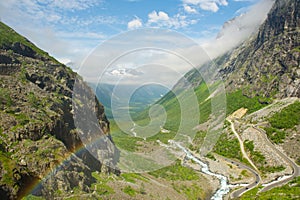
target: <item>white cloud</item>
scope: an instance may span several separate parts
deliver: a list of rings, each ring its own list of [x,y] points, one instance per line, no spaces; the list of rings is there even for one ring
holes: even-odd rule
[[[176,29],[188,26],[189,25],[197,23],[197,20],[188,20],[186,16],[184,15],[177,14],[172,17],[171,17],[166,13],[162,11],[156,12],[158,11],[152,11],[152,12],[148,14],[148,21],[147,25],[150,27],[157,27],[168,28],[172,28]]]
[[[219,34],[217,38],[210,41],[203,45],[209,55],[213,58],[219,56],[229,50],[235,47],[245,40],[251,36],[251,34],[255,33],[266,18],[268,13],[272,6],[274,2],[273,0],[263,0],[247,9],[248,11],[244,13],[232,20],[225,23]]]
[[[136,18],[130,21],[129,21],[127,25],[128,29],[131,29],[129,30],[139,28],[143,26],[142,20],[141,19],[136,17]]]
[[[197,10],[196,9],[191,7],[191,6],[184,4],[183,6],[185,11],[188,13],[197,13]]]
[[[152,12],[148,14],[148,22],[151,23],[157,23],[165,21],[165,22],[169,21],[170,18],[169,18],[168,14],[162,11],[156,12],[157,11],[152,11]]]
[[[191,5],[196,6],[203,10],[209,11],[216,12],[218,11],[220,6],[227,6],[228,4],[227,0],[182,0],[183,4],[189,6]]]

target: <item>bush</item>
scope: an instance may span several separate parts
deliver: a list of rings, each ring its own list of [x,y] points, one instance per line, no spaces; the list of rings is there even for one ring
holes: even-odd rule
[[[286,132],[278,130],[278,129],[270,127],[265,127],[264,130],[265,130],[267,135],[270,140],[276,144],[283,143],[285,138],[287,134]]]
[[[274,114],[269,120],[270,123],[272,127],[279,129],[285,129],[292,128],[296,125],[300,124],[300,102],[298,101],[288,106],[281,110],[281,112]]]
[[[148,173],[151,175],[157,178],[159,177],[163,178],[167,180],[182,180],[180,181],[189,180],[198,180],[199,178],[198,174],[192,169],[182,166],[180,161],[178,160],[177,160],[174,165],[169,166],[155,171]]]
[[[130,186],[126,186],[123,190],[123,192],[131,196],[135,196],[136,195],[136,191]]]

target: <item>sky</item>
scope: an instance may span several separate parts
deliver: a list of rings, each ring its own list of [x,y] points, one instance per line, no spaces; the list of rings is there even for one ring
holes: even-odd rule
[[[138,30],[146,28],[158,28],[175,31],[203,46],[211,57],[214,57],[234,46],[241,40],[249,36],[265,18],[269,9],[271,8],[272,0],[63,0],[12,0],[6,1],[2,0],[0,3],[0,19],[33,42],[39,47],[48,52],[57,59],[65,64],[69,65],[76,70],[81,66],[92,52],[108,40],[112,40],[119,35],[126,34],[130,31]],[[133,72],[137,74],[134,70],[124,67],[125,63],[122,70],[120,68],[110,69],[111,75],[123,75],[129,72]],[[222,28],[224,22],[242,15],[235,23]],[[214,40],[220,31],[223,39]],[[216,52],[216,47],[218,49],[223,48],[223,50]],[[118,48],[118,44],[111,48]],[[177,65],[174,62],[170,65]],[[211,43],[215,43],[213,48]]]

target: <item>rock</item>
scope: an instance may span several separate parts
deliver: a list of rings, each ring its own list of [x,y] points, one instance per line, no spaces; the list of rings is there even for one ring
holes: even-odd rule
[[[19,164],[21,166],[27,166],[27,164],[25,160],[23,159],[22,158]]]
[[[105,115],[103,106],[98,101],[92,91],[84,81],[75,73],[62,64],[50,57],[45,53],[37,53],[42,51],[33,46],[30,42],[25,39],[20,41],[0,47],[0,72],[2,64],[5,68],[5,74],[0,74],[1,88],[7,92],[1,94],[0,101],[0,122],[1,132],[6,136],[1,138],[0,149],[7,153],[0,162],[0,168],[2,162],[7,162],[5,166],[12,165],[8,169],[0,170],[0,182],[13,173],[8,170],[12,168],[16,169],[15,176],[6,184],[0,186],[1,197],[7,197],[11,199],[21,199],[27,186],[34,185],[37,179],[44,179],[34,193],[50,199],[56,198],[56,190],[70,191],[76,186],[84,192],[89,192],[89,187],[96,180],[91,176],[92,171],[101,170],[102,165],[101,160],[97,159],[86,149],[80,137],[74,117],[75,111],[89,113],[96,117],[87,121],[92,123],[91,127],[87,127],[82,133],[93,139],[99,136],[90,134],[89,128],[97,127],[96,133],[101,133],[103,137],[107,137],[107,141],[112,141],[109,131],[109,123]],[[81,97],[84,104],[83,110],[76,110],[72,107],[73,101],[73,90],[75,81],[84,93]],[[114,148],[107,148],[101,148],[105,155],[115,158],[116,152]],[[17,62],[19,61],[18,69],[12,73],[6,73],[9,67]],[[0,38],[2,32],[10,31],[12,38],[16,33],[3,25],[0,29]],[[109,160],[109,166],[114,167],[116,160]],[[78,148],[82,149],[78,154]]]

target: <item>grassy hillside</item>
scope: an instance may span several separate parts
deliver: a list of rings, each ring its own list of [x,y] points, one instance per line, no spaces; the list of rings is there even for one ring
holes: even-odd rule
[[[4,23],[0,22],[0,47],[4,48],[8,48],[10,47],[15,43],[20,43],[30,48],[38,54],[54,60],[54,58],[50,57],[47,53],[37,47],[32,43],[28,40],[22,36],[6,25]]]
[[[296,178],[285,185],[280,187],[274,188],[268,191],[260,193],[258,193],[258,188],[252,190],[244,194],[240,199],[243,200],[271,200],[269,199],[276,200],[285,200],[296,199],[300,199],[300,177],[298,177]]]

